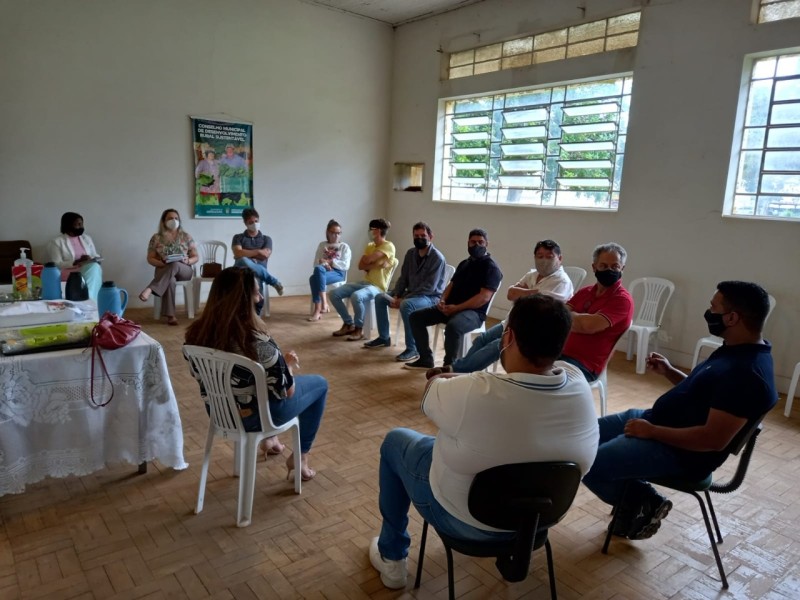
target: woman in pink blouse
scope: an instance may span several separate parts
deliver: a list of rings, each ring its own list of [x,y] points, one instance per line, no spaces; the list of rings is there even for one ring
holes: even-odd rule
[[[98,292],[102,284],[102,270],[99,262],[101,258],[90,236],[85,234],[83,218],[79,213],[67,212],[62,215],[60,228],[61,234],[50,242],[47,249],[48,260],[56,263],[61,270],[62,281],[66,281],[70,273],[78,271],[83,277],[86,283],[90,299],[96,301]]]

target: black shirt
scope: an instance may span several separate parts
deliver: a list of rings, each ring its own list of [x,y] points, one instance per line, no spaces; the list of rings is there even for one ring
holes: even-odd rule
[[[475,296],[484,288],[496,292],[499,288],[502,281],[503,275],[499,268],[490,255],[486,255],[478,259],[470,258],[466,259],[459,264],[451,281],[452,285],[449,295],[446,301],[447,304],[460,304]],[[474,310],[485,319],[489,302]]]

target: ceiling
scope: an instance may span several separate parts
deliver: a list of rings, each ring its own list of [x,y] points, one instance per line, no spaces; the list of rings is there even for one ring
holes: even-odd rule
[[[323,6],[379,21],[395,26],[439,14],[465,6],[479,2],[484,0],[301,0],[308,3]]]

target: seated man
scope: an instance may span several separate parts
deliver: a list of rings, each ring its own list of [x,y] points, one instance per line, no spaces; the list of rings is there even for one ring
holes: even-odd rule
[[[340,286],[330,293],[330,300],[343,322],[342,327],[331,335],[338,337],[347,336],[347,341],[356,341],[364,339],[362,331],[365,313],[365,303],[387,289],[393,268],[396,263],[394,244],[385,238],[391,223],[383,219],[372,219],[369,224],[369,233],[373,240],[366,247],[358,263],[358,269],[366,273],[361,281]],[[355,316],[351,317],[344,302],[346,298],[350,298]]]
[[[468,251],[470,256],[459,264],[439,303],[435,306],[419,310],[411,314],[410,322],[413,335],[420,357],[413,362],[406,362],[404,368],[430,370],[434,365],[433,354],[430,347],[427,327],[441,323],[446,323],[444,335],[444,365],[450,365],[455,359],[464,334],[478,327],[485,320],[489,303],[502,282],[502,273],[488,252],[488,234],[483,229],[475,229],[470,232],[468,240]]]
[[[620,506],[613,533],[636,540],[649,538],[658,530],[661,521],[671,509],[672,503],[644,480],[657,477],[703,479],[723,463],[742,435],[777,403],[770,344],[760,336],[769,308],[768,294],[759,286],[748,282],[726,281],[720,283],[704,315],[710,334],[724,338],[724,344],[687,376],[675,368],[661,355],[652,352],[647,361],[649,369],[666,377],[675,386],[659,397],[650,410],[634,409],[600,418],[600,445],[594,465],[582,482],[607,504],[618,505],[628,484],[624,507]]]
[[[261,283],[274,287],[278,294],[282,296],[284,291],[283,286],[278,279],[270,274],[266,268],[272,251],[272,242],[271,237],[264,235],[260,230],[259,213],[253,208],[245,208],[242,213],[242,217],[247,229],[242,233],[234,235],[231,246],[235,260],[234,266],[247,268],[253,271]],[[264,303],[263,299],[257,304],[257,311],[260,315]]]
[[[397,361],[406,362],[416,360],[419,356],[410,326],[409,317],[416,310],[429,307],[438,303],[444,289],[445,260],[440,251],[432,245],[433,235],[429,226],[423,222],[417,222],[412,229],[414,247],[408,250],[403,262],[400,275],[393,290],[391,303],[386,295],[375,296],[375,308],[378,334],[377,338],[363,345],[367,348],[387,347],[391,345],[389,315],[388,307],[399,308],[405,333],[405,350],[396,357]]]
[[[536,268],[530,271],[521,279],[509,288],[507,298],[514,303],[518,298],[539,293],[551,295],[563,301],[569,300],[573,293],[573,285],[562,266],[562,256],[560,246],[552,240],[544,240],[536,243],[534,250],[534,260]],[[430,369],[425,373],[428,379],[438,374],[451,372],[460,373],[467,373],[484,370],[500,358],[500,340],[505,324],[504,320],[476,337],[469,351],[464,357],[457,359],[449,366]]]
[[[599,245],[594,249],[592,267],[597,283],[580,289],[566,304],[573,313],[572,330],[565,344],[561,360],[572,363],[582,371],[589,382],[595,381],[603,371],[618,340],[630,326],[633,317],[634,305],[631,295],[622,285],[621,279],[626,262],[627,254],[624,248],[618,244],[612,242]]]
[[[549,461],[573,461],[586,473],[596,454],[598,431],[591,390],[579,371],[569,364],[553,362],[560,353],[571,324],[571,314],[560,300],[543,295],[520,298],[513,306],[503,333],[501,361],[508,375],[492,375],[482,372],[465,375],[442,375],[429,380],[421,409],[440,428],[436,438],[402,428],[389,431],[381,447],[379,507],[383,520],[380,536],[373,539],[369,551],[371,563],[387,588],[398,589],[405,586],[407,573],[406,560],[410,543],[407,527],[411,501],[423,517],[445,533],[478,541],[509,538],[512,534],[488,527],[475,519],[468,509],[468,492],[474,476],[483,470],[510,463]]]

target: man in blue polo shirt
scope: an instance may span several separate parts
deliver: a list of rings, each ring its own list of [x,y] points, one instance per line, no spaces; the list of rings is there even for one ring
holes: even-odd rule
[[[410,316],[411,327],[419,355],[416,361],[405,363],[404,368],[428,370],[434,367],[433,354],[429,345],[428,326],[445,323],[444,342],[445,352],[444,365],[450,365],[455,359],[464,334],[478,327],[485,320],[489,303],[501,284],[503,274],[488,252],[488,233],[482,229],[472,229],[468,239],[468,252],[470,256],[459,264],[451,281],[443,292],[441,300],[434,306],[413,312]]]
[[[270,237],[263,234],[260,230],[259,213],[253,208],[247,208],[242,211],[242,218],[246,226],[246,231],[234,236],[231,245],[233,254],[235,259],[234,266],[248,268],[255,272],[258,279],[264,284],[273,286],[279,295],[283,295],[284,288],[278,279],[270,274],[267,269],[267,264],[272,251],[272,241]],[[257,311],[260,315],[263,304],[263,299],[257,306]]]
[[[675,386],[659,397],[650,410],[635,409],[599,418],[600,444],[594,465],[582,482],[603,501],[617,508],[619,512],[612,533],[635,540],[649,538],[656,532],[672,507],[672,502],[658,493],[646,480],[659,477],[703,479],[723,463],[740,440],[777,402],[770,344],[761,337],[764,322],[769,311],[768,293],[757,284],[738,281],[720,282],[704,316],[710,333],[723,338],[724,344],[687,375],[671,366],[665,357],[652,352],[647,361],[648,368],[665,377]],[[618,506],[624,495],[625,504]]]

